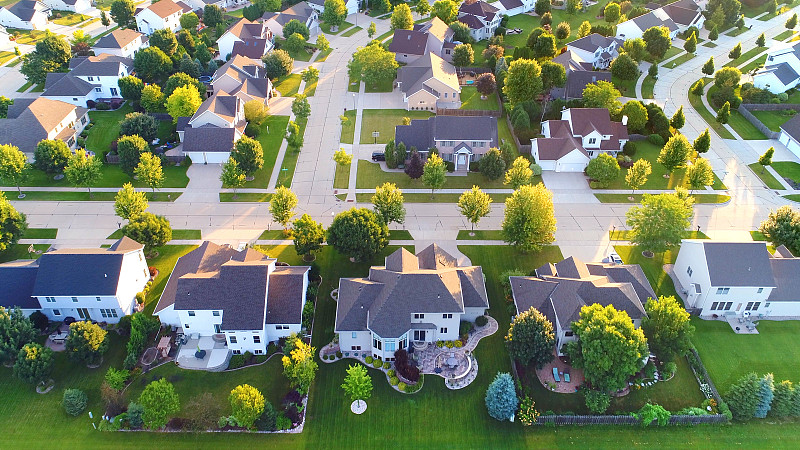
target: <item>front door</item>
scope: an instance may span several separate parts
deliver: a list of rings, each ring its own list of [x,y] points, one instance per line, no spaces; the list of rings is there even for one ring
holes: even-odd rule
[[[85,320],[91,320],[90,313],[89,315],[89,310],[86,308],[77,308],[77,309],[80,319]]]
[[[460,169],[464,167],[466,164],[467,155],[465,154],[459,154],[458,157],[458,167],[455,169]]]
[[[414,330],[414,340],[423,342],[426,341],[426,331],[424,330]]]

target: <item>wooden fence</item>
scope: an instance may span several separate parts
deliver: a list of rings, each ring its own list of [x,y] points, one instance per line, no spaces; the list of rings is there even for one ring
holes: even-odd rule
[[[482,116],[499,117],[502,115],[502,111],[496,110],[471,110],[457,109],[437,108],[437,115],[454,116]]]
[[[780,135],[780,132],[776,132],[770,129],[759,120],[751,111],[777,111],[794,110],[800,112],[800,105],[794,104],[747,104],[741,103],[738,110],[743,116],[769,139],[778,139]]]

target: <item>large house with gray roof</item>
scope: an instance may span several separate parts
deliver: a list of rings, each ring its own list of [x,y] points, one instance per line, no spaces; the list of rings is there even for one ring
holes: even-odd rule
[[[224,337],[226,347],[234,354],[249,352],[256,355],[265,354],[269,343],[291,334],[300,332],[310,267],[304,266],[277,266],[277,260],[252,249],[238,250],[206,241],[196,249],[178,259],[154,312],[162,322],[182,330],[183,334],[202,337],[213,336]]]
[[[564,88],[556,87],[551,88],[550,95],[554,98],[560,98],[568,100],[583,98],[583,92],[587,85],[601,81],[611,82],[612,74],[608,71],[604,71],[596,70],[593,63],[588,62],[577,53],[568,49],[553,59],[553,62],[561,65],[565,68],[566,78],[566,82]]]
[[[619,54],[618,49],[622,47],[623,41],[614,37],[607,37],[596,33],[592,33],[584,37],[571,42],[567,44],[567,50],[573,52],[585,61],[590,62],[595,69],[605,69],[609,67],[611,63]]]
[[[440,156],[445,161],[453,162],[457,172],[465,172],[469,170],[469,163],[479,161],[482,156],[492,148],[498,148],[499,144],[497,122],[497,118],[485,116],[447,116],[441,115],[423,119],[413,119],[410,125],[396,125],[395,140],[397,144],[403,143],[410,155],[411,147],[416,148],[422,157],[426,158],[431,148],[436,148]]]
[[[645,14],[618,24],[616,36],[623,40],[641,38],[646,30],[653,27],[663,26],[669,30],[670,38],[673,39],[679,34],[691,27],[702,29],[705,18],[702,13],[701,7],[693,0],[680,0],[655,9]]]
[[[387,257],[384,266],[372,266],[367,278],[342,278],[339,283],[337,307],[334,331],[339,335],[339,347],[344,351],[393,362],[395,351],[408,348],[412,342],[432,342],[458,339],[460,321],[472,322],[489,308],[484,277],[480,266],[458,266],[456,259],[433,244],[415,255],[404,249],[399,249]]]
[[[470,28],[470,36],[476,41],[488,39],[493,36],[501,21],[502,15],[499,9],[491,4],[481,0],[465,0],[459,7],[457,20]]]
[[[161,0],[141,9],[137,9],[135,16],[138,31],[149,36],[159,29],[167,29],[173,32],[177,32],[181,29],[180,18],[184,13],[190,12],[192,8],[180,2],[175,2],[171,0]]]
[[[41,0],[42,3],[53,10],[65,11],[69,11],[77,13],[88,13],[92,8],[92,4],[90,0]]]
[[[771,48],[768,52],[764,67],[759,70],[753,77],[753,83],[755,87],[768,90],[774,94],[778,94],[800,85],[800,41],[786,43],[781,43]]]
[[[461,89],[454,66],[433,53],[426,53],[425,55],[398,69],[396,85],[403,94],[403,99],[407,110],[416,110],[435,111],[439,108],[458,109],[461,105],[460,95]]]
[[[312,35],[316,34],[319,30],[319,12],[306,1],[302,1],[291,6],[280,12],[267,12],[262,16],[262,20],[275,36],[283,36],[283,28],[290,20],[297,20],[301,23],[306,25]]]
[[[684,239],[673,268],[675,277],[680,285],[676,287],[685,299],[686,308],[695,311],[702,317],[726,316],[743,317],[781,317],[800,318],[800,258],[796,258],[784,247],[779,247],[772,255],[767,249],[766,242],[718,242],[707,240]]]
[[[242,18],[228,29],[217,41],[219,52],[219,58],[224,61],[229,57],[240,55],[255,59],[259,59],[273,48],[273,35],[271,30],[262,22],[252,22],[245,18]]]
[[[118,83],[120,78],[130,75],[133,70],[133,59],[104,53],[97,56],[75,57],[70,60],[70,71],[66,73],[51,72],[47,74],[44,90],[42,96],[48,98],[61,101],[82,107],[87,106],[89,101],[96,101],[104,99],[122,99]]]
[[[35,311],[40,311],[52,321],[62,321],[67,317],[83,320],[92,320],[100,322],[117,323],[121,317],[135,313],[136,303],[135,296],[145,288],[150,276],[142,245],[124,236],[109,248],[83,249],[60,249],[48,251],[40,256],[38,260],[21,260],[0,264],[0,306],[11,308],[18,306],[28,315]]]
[[[534,276],[513,276],[509,278],[517,314],[527,311],[531,308],[535,308],[552,322],[556,337],[556,347],[559,355],[563,354],[561,349],[565,343],[576,339],[571,328],[572,322],[579,320],[581,307],[599,304],[604,307],[610,305],[620,311],[625,311],[638,329],[641,324],[641,319],[647,315],[643,305],[650,298],[657,298],[640,265],[631,265],[596,263],[585,263],[574,257],[570,257],[555,264],[546,264],[534,271]]]
[[[49,23],[48,19],[51,13],[51,9],[41,2],[34,0],[21,0],[12,4],[0,7],[0,25],[5,27],[32,30],[41,30],[47,28]]]
[[[13,104],[9,106],[6,119],[0,119],[0,144],[10,144],[18,147],[21,151],[32,154],[41,140],[50,139],[58,139],[63,141],[72,149],[76,148],[77,137],[89,122],[88,109],[65,102],[44,97],[34,98],[21,98],[15,99]]]
[[[92,48],[96,56],[103,54],[107,54],[127,58],[133,58],[138,51],[149,46],[148,37],[137,31],[125,28],[121,28],[115,30],[99,39]]]
[[[388,49],[395,54],[395,59],[399,62],[407,64],[429,53],[433,53],[448,62],[452,62],[452,51],[456,45],[453,41],[453,30],[437,17],[434,16],[431,20],[419,24],[415,24],[412,30],[396,29]]]

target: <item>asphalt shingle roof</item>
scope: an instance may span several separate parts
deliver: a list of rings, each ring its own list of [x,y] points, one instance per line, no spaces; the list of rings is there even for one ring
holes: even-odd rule
[[[183,147],[183,152],[230,152],[234,147],[235,128],[219,127],[207,124],[199,127],[186,126],[184,130]]]
[[[114,30],[114,31],[98,40],[94,46],[94,48],[110,48],[121,49],[134,41],[141,36],[143,36],[143,34],[137,31],[124,28]]]
[[[471,141],[490,141],[489,147],[498,147],[497,118],[482,116],[434,116],[427,119],[418,119],[412,120],[411,125],[402,125],[396,126],[395,139],[397,143],[404,142],[408,150],[413,146],[422,151],[434,146],[436,140]]]
[[[703,242],[703,246],[711,282],[711,286],[718,287],[734,287],[738,286],[753,287],[772,287],[776,286],[772,273],[769,254],[763,242],[729,242]]]
[[[36,309],[40,308],[40,304],[36,298],[32,297],[33,288],[38,270],[38,265],[35,261],[21,260],[0,264],[0,295],[0,306],[11,309],[17,306],[23,309]]]

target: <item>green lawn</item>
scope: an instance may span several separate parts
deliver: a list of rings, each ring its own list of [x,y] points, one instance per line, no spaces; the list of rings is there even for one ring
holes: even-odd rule
[[[457,203],[461,195],[460,193],[435,193],[432,198],[431,193],[403,193],[405,203]],[[364,203],[371,202],[372,193],[357,193],[356,198],[357,202]],[[494,194],[488,194],[494,202],[502,203],[510,194]],[[453,188],[451,185],[449,188]]]
[[[601,203],[619,203],[626,204],[639,203],[642,198],[642,194],[610,194],[596,193],[595,196]],[[719,194],[692,194],[696,204],[715,204],[724,203],[730,201],[731,197],[727,195]],[[634,200],[630,200],[631,196]]]
[[[784,111],[750,111],[755,116],[766,126],[771,130],[776,132],[780,132],[780,126],[795,116],[793,115],[785,114]],[[793,110],[785,110],[789,112]]]
[[[663,253],[656,253],[653,258],[645,258],[642,254],[642,249],[636,246],[624,245],[615,245],[614,249],[621,258],[625,264],[639,264],[652,286],[656,295],[663,296],[674,296],[680,301],[676,293],[672,280],[663,269],[663,264],[674,264],[676,257],[677,259],[678,249],[673,250],[669,250]]]
[[[577,38],[577,31],[584,19],[594,25],[599,24],[607,24],[602,19],[598,18],[602,13],[602,9],[604,5],[598,3],[587,8],[586,12],[578,14],[572,15],[567,14],[565,10],[555,9],[551,9],[553,30],[560,22],[565,21],[569,23],[571,27],[571,35],[566,39],[558,43],[559,47],[563,46]],[[509,30],[519,28],[523,30],[521,34],[506,35],[504,39],[504,46],[507,48],[506,55],[513,55],[513,47],[521,47],[526,45],[528,36],[533,29],[540,26],[540,19],[526,14],[520,14],[509,18],[507,26]],[[485,47],[485,42],[480,43]],[[476,52],[476,58],[480,54]]]
[[[425,119],[432,116],[432,113],[425,111],[410,111],[399,109],[386,109],[382,110],[374,109],[365,109],[362,113],[361,134],[360,140],[361,144],[370,144],[376,141],[372,134],[375,130],[380,133],[376,143],[381,144],[385,144],[394,139],[396,125],[402,125],[403,117],[408,117],[412,119]]]
[[[365,93],[388,93],[393,91],[393,86],[394,80],[386,79],[378,82],[374,84],[365,83]]]
[[[335,32],[331,32],[330,29],[331,28],[329,24],[322,22],[324,23],[320,23],[320,28],[323,33],[335,35],[340,33],[348,28],[353,26],[353,24],[348,22],[345,22],[339,26],[338,30]]]
[[[135,187],[147,187],[145,183],[134,179],[124,172],[122,170],[119,165],[103,164],[101,171],[102,177],[94,187],[108,188],[113,187],[120,187],[125,183],[131,182]],[[29,169],[27,181],[21,185],[25,187],[73,187],[65,177],[60,180],[54,180],[54,175],[46,173],[38,169]],[[189,180],[186,174],[188,167],[184,166],[168,166],[163,168],[165,179],[163,188],[181,188],[186,186]],[[9,186],[9,184],[4,182],[0,182],[0,186]]]
[[[133,112],[133,107],[127,103],[115,111],[91,111],[89,114],[90,120],[94,125],[88,132],[86,143],[86,149],[94,152],[98,155],[104,155],[110,151],[110,146],[112,142],[119,137],[120,129],[119,124],[127,113]]]
[[[708,110],[703,103],[700,97],[689,92],[689,99],[692,106],[703,118],[712,129],[723,139],[735,139],[734,137],[723,125],[716,121],[716,113]]]
[[[18,88],[16,92],[20,93],[24,93],[34,84],[30,81],[25,82],[20,88]]]
[[[266,230],[259,236],[258,240],[283,240],[292,238],[290,230],[287,235],[283,230],[277,229],[275,230]]]
[[[11,28],[7,28],[7,32],[12,35],[16,34],[20,35],[16,38],[15,44],[20,45],[18,44],[34,45],[40,40],[46,36],[47,30],[31,30]],[[65,36],[57,35],[63,37]]]
[[[304,87],[304,95],[307,97],[311,97],[315,95],[316,90],[318,82],[319,81],[314,81],[310,83],[307,83]]]
[[[737,67],[759,54],[763,52],[766,52],[767,48],[765,47],[756,47],[743,53],[740,57],[733,60],[725,64],[724,67]]]
[[[789,194],[791,195],[787,195],[783,196],[783,198],[794,202],[800,202],[800,194]]]
[[[736,110],[731,110],[730,116],[728,124],[731,126],[740,137],[746,140],[763,140],[767,139],[765,135],[741,114]]]
[[[684,54],[663,65],[663,67],[667,68],[672,69],[681,65],[687,62],[695,57],[697,55],[690,53],[684,53]]]
[[[298,93],[301,80],[301,76],[298,72],[297,74],[291,74],[280,79],[275,87],[281,94],[281,96],[286,97],[290,97],[295,95]]]
[[[755,60],[745,65],[740,69],[743,74],[750,73],[750,72],[763,66],[766,60],[767,56],[765,53]]]
[[[238,192],[235,200],[233,197],[233,193],[219,193],[220,202],[268,202],[270,199],[272,194],[266,193],[246,193]]]
[[[779,41],[783,41],[789,38],[794,35],[795,31],[793,30],[786,30],[777,35],[776,35],[774,39]]]
[[[334,183],[333,185],[334,189],[347,189],[349,186],[349,179],[351,164],[345,165],[337,164],[336,167]]]
[[[679,47],[672,46],[667,51],[664,56],[660,61],[665,61],[685,51],[681,48],[677,48]]]
[[[499,108],[497,94],[488,95],[486,100],[482,100],[480,94],[475,86],[462,86],[460,97],[462,102],[460,109],[475,110],[498,110]]]
[[[0,252],[0,263],[4,263],[21,259],[38,259],[38,255],[50,248],[50,244],[33,244],[35,250],[41,252],[32,254],[28,252],[30,245],[28,244],[10,244],[5,251]]]
[[[23,235],[21,239],[56,239],[58,230],[57,228],[28,228]]]
[[[358,77],[352,78],[354,77],[350,77],[349,80],[348,88],[348,92],[351,92],[358,93],[360,89],[360,80]]]
[[[370,162],[363,160],[358,160],[358,175],[356,188],[361,189],[372,189],[386,182],[390,182],[394,183],[401,189],[426,189],[420,179],[414,180],[402,172],[384,172],[381,168],[379,164]],[[504,185],[502,178],[494,181],[489,180],[480,173],[471,172],[466,176],[448,176],[445,184],[443,188],[448,189],[471,189],[474,184],[485,188],[504,189],[509,187]]]
[[[459,230],[457,237],[457,240],[503,240],[502,230],[474,230],[474,236],[470,236],[470,230]]]
[[[762,233],[759,231],[750,231],[750,234],[753,241],[767,241],[766,236]]]
[[[778,162],[773,162],[772,165],[773,169],[775,169],[778,174],[795,182],[800,182],[800,164],[793,162],[782,161]]]
[[[342,37],[349,37],[359,32],[360,31],[364,29],[358,26],[355,26],[342,33]]]
[[[301,149],[296,149],[287,145],[287,147],[277,179],[276,183],[276,187],[282,186],[287,187],[291,187],[293,176],[296,169],[297,162]],[[296,122],[300,129],[300,134],[304,135],[307,123],[307,119],[298,119]]]
[[[505,113],[502,117],[498,118],[498,136],[501,142],[510,142],[517,154],[519,150],[517,147],[516,142],[513,137],[506,119]]]
[[[172,240],[186,240],[201,239],[201,230],[185,229],[172,229]],[[118,229],[108,236],[107,239],[119,239],[123,237],[122,230]]]
[[[637,79],[629,80],[623,80],[615,76],[612,76],[612,82],[622,95],[628,97],[636,97],[635,89],[637,81]]]
[[[315,62],[324,62],[334,49],[330,48],[329,49],[323,52],[317,52],[317,57],[315,58]]]
[[[349,110],[344,113],[344,115],[348,120],[346,123],[342,124],[342,128],[340,142],[348,144],[353,144],[355,131],[356,114],[356,110]]]
[[[390,240],[413,240],[413,236],[411,234],[408,230],[389,230],[389,236]]]
[[[746,26],[742,28],[735,28],[731,31],[725,33],[725,35],[733,37],[739,36],[740,35],[749,30]]]
[[[613,241],[626,241],[631,239],[633,233],[632,230],[618,230],[614,231],[609,231],[609,239]],[[706,234],[701,231],[695,231],[688,231],[684,232],[683,239],[710,239]]]
[[[761,180],[768,188],[780,190],[784,189],[784,187],[770,172],[766,170],[757,162],[748,165],[752,170]]]
[[[708,41],[702,44],[700,45],[710,48],[716,48],[717,46],[718,45],[711,41]]]
[[[643,81],[642,86],[642,97],[645,99],[653,99],[654,84],[657,80],[647,75]]]
[[[82,191],[25,191],[23,188],[23,193],[26,195],[24,199],[17,199],[17,191],[3,191],[10,200],[19,201],[108,201],[113,202],[116,196],[116,192],[92,192],[91,197],[88,192]],[[173,202],[183,193],[179,192],[173,192],[159,191],[154,199],[151,193],[147,193],[148,201]],[[171,196],[168,199],[167,195]]]
[[[244,188],[267,188],[276,163],[278,153],[283,141],[289,120],[289,116],[277,116],[271,115],[261,124],[259,136],[256,139],[261,143],[264,156],[264,163],[261,169],[257,170],[254,176],[254,180],[246,182]]]
[[[12,59],[16,57],[16,54],[12,51],[0,51],[0,65],[4,65],[5,64]]]
[[[147,296],[144,311],[151,315],[165,287],[169,277],[176,263],[178,258],[198,247],[195,245],[166,245],[155,249],[159,255],[147,259],[148,266],[154,267],[159,271]]]
[[[52,10],[51,14],[54,15],[58,14],[62,17],[52,20],[53,23],[64,26],[73,26],[86,20],[90,19],[92,17],[81,14],[78,14],[70,11]]]
[[[390,37],[393,36],[394,30],[390,30],[386,32],[375,38],[376,40],[381,41],[381,42]]]

